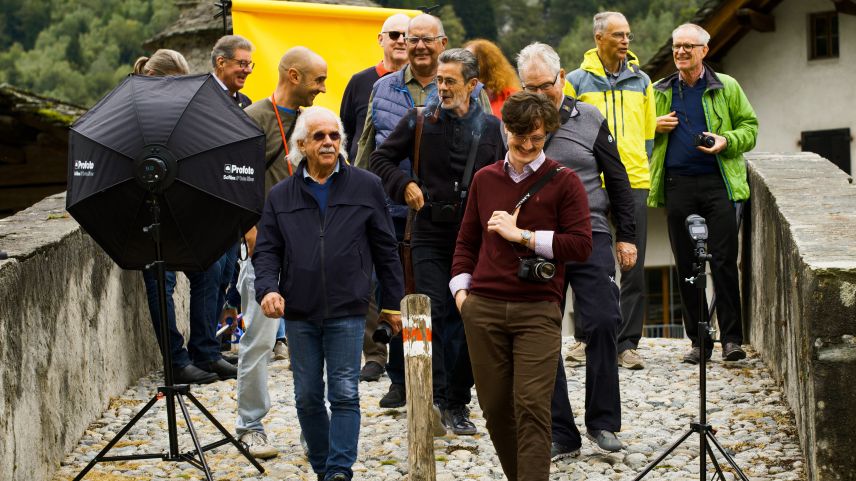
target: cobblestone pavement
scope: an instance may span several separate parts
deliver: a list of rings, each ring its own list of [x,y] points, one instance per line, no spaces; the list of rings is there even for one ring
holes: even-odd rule
[[[618,434],[626,448],[618,453],[606,454],[584,438],[581,457],[559,461],[552,464],[550,479],[558,481],[593,480],[631,480],[649,462],[686,431],[698,415],[698,367],[679,363],[688,346],[687,340],[643,339],[639,350],[648,365],[641,371],[620,370],[624,429]],[[708,419],[717,431],[716,436],[751,480],[805,480],[802,456],[792,415],[772,377],[752,349],[746,361],[725,365],[716,350],[708,376]],[[208,452],[207,459],[216,480],[316,480],[299,444],[299,430],[293,398],[293,381],[285,360],[270,365],[272,410],[265,424],[280,455],[262,463],[267,472],[261,475],[230,445]],[[389,381],[385,376],[379,382],[361,383],[362,424],[358,460],[354,467],[355,480],[406,480],[407,462],[406,410],[378,408],[378,401],[388,389]],[[480,433],[475,436],[447,436],[434,439],[438,481],[504,479],[476,400],[472,404],[472,417]],[[67,455],[53,481],[72,479],[151,396],[160,381],[160,372],[145,377],[112,402],[101,418],[91,423],[74,451]],[[150,461],[99,463],[84,479],[93,481],[203,479],[200,471],[187,464]],[[166,414],[160,401],[112,451],[111,455],[166,452]],[[694,434],[645,479],[655,480],[699,480],[698,437]],[[228,429],[233,429],[236,411],[235,380],[194,387],[193,392]],[[568,387],[578,426],[583,430],[584,367],[567,366]],[[203,443],[218,440],[216,429],[192,406],[192,419]],[[179,440],[184,450],[193,446],[181,423]],[[564,340],[564,352],[568,351],[573,339]],[[724,475],[730,481],[736,478],[728,469]]]

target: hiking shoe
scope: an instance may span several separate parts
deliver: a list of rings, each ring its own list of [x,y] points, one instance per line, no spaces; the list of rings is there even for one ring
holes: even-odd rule
[[[636,349],[628,349],[618,354],[618,363],[620,367],[632,370],[640,370],[645,368],[644,362]]]
[[[268,442],[267,436],[263,432],[250,430],[243,433],[238,439],[253,457],[259,459],[268,459],[278,455],[277,449]]]
[[[469,411],[467,407],[463,405],[448,407],[443,412],[443,424],[448,428],[452,430],[455,435],[473,435],[477,433],[477,430],[475,426],[469,418]]]
[[[586,360],[586,343],[580,341],[575,343],[571,350],[566,358],[567,361],[571,361],[580,364],[585,364]]]
[[[373,361],[367,361],[363,367],[360,372],[359,380],[362,382],[373,382],[378,381],[385,371],[384,367],[380,363]]]
[[[606,430],[587,430],[587,436],[591,441],[595,442],[600,449],[610,452],[616,452],[622,449],[623,445],[614,433]]]
[[[273,360],[284,360],[288,359],[288,354],[287,345],[282,340],[276,340],[273,350]]]
[[[682,360],[683,363],[691,364],[695,365],[699,363],[701,356],[701,349],[698,347],[693,347],[684,357]],[[706,361],[711,359],[712,352],[708,351],[706,355]]]
[[[746,358],[746,354],[739,344],[735,343],[727,342],[723,347],[722,356],[724,361],[736,361],[741,360]]]
[[[568,458],[574,458],[580,456],[580,448],[574,449],[568,446],[559,443],[553,442],[551,446],[551,461],[557,461],[561,459]]]
[[[398,384],[391,384],[386,395],[383,396],[378,405],[383,408],[398,408],[406,405],[406,389],[404,385]]]

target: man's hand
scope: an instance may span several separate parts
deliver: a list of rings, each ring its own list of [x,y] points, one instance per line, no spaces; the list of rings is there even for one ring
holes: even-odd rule
[[[512,215],[505,211],[494,211],[487,223],[487,230],[491,232],[496,232],[505,239],[511,242],[520,243],[521,239],[521,230],[516,225],[517,218],[519,213],[519,209]]]
[[[713,147],[707,148],[706,147],[698,146],[697,149],[705,153],[714,155],[719,153],[724,150],[727,146],[727,139],[724,137],[714,133],[708,132],[704,132],[705,135],[715,138],[715,143]]]
[[[247,256],[248,258],[252,257],[254,250],[257,234],[257,230],[254,225],[248,232],[244,234],[246,242],[247,250]]]
[[[455,300],[458,311],[460,312],[463,304],[469,294],[467,289],[459,289],[455,294]]]
[[[676,128],[678,124],[678,120],[676,112],[672,111],[671,113],[656,118],[656,127],[655,129],[657,133],[666,133],[670,132]]]
[[[402,323],[400,314],[394,314],[386,312],[381,312],[378,317],[378,323],[384,322],[388,323],[391,327],[393,336],[399,333],[402,329]]]
[[[616,242],[616,252],[619,265],[621,271],[627,271],[635,266],[637,259],[637,249],[635,244],[626,242]]]
[[[405,201],[409,207],[417,211],[419,211],[424,205],[424,199],[422,191],[420,187],[414,182],[411,182],[406,185],[404,196]]]
[[[266,317],[270,318],[277,319],[283,316],[285,303],[284,299],[278,292],[270,292],[263,297],[261,304],[262,310]]]

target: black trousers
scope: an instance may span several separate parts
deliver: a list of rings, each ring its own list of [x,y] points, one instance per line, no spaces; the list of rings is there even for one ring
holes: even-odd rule
[[[700,304],[708,313],[708,304],[705,296],[700,296],[697,288],[682,280],[693,276],[693,264],[695,260],[695,244],[689,236],[686,225],[686,218],[693,213],[705,218],[708,229],[708,252],[713,258],[709,261],[716,298],[716,311],[723,344],[727,342],[742,344],[743,340],[737,260],[738,252],[738,231],[734,204],[729,198],[725,183],[720,174],[693,176],[676,176],[667,173],[665,181],[665,199],[670,242],[677,266],[685,330],[695,348],[699,345],[698,321]],[[707,346],[713,346],[705,332]]]
[[[615,280],[615,264],[610,233],[593,232],[593,252],[586,262],[574,262],[566,264],[565,285],[570,285],[574,292],[575,302],[574,318],[579,318],[587,335],[582,340],[586,341],[585,424],[589,429],[617,432],[621,427],[621,414],[616,335],[622,319],[619,304],[619,290]],[[552,441],[575,449],[581,445],[580,434],[574,422],[568,395],[567,383],[562,358],[560,352],[551,407],[552,427]]]

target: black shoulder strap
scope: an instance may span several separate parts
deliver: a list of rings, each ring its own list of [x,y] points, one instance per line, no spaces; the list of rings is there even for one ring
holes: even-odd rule
[[[512,212],[512,213],[516,211],[527,201],[559,173],[560,171],[566,168],[562,166],[560,166],[548,172],[531,187],[527,192],[518,202]]]
[[[571,118],[576,101],[576,100],[568,96],[564,96],[562,104],[559,109],[560,119],[560,125],[563,125]],[[549,134],[542,150],[546,151],[555,133],[555,131]]]
[[[461,183],[457,190],[461,192],[461,198],[463,199],[466,195],[473,176],[474,166],[481,137],[484,130],[484,123],[482,123],[480,127],[473,132],[473,137],[472,137],[466,165],[464,171]]]

